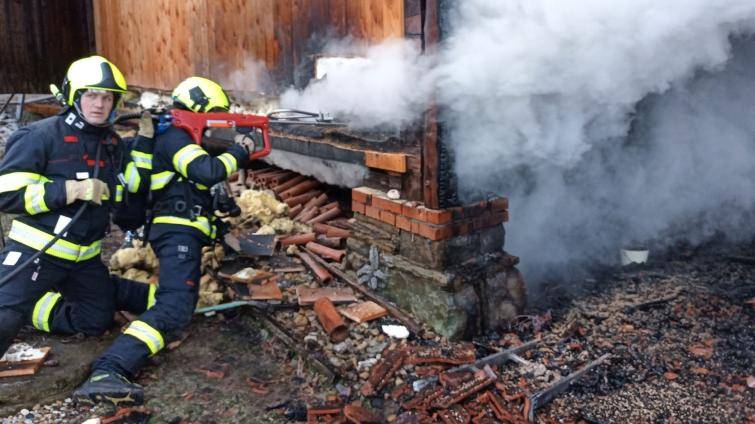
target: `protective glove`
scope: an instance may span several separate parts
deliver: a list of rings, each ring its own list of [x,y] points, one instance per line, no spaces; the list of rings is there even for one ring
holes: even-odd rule
[[[249,134],[237,134],[234,138],[235,143],[243,148],[249,155],[255,151],[256,147],[254,140]]]
[[[139,126],[138,135],[147,138],[153,138],[155,131],[152,119],[151,113],[148,111],[144,111],[141,115],[139,122]]]
[[[77,200],[90,201],[98,205],[101,205],[103,197],[108,199],[110,195],[109,189],[106,183],[98,179],[93,179],[80,180],[69,180],[65,181],[66,197],[67,204],[70,204]]]

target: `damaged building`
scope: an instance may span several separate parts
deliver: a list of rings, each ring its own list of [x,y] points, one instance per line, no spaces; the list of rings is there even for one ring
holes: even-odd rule
[[[303,174],[344,193],[341,198],[343,213],[353,216],[353,235],[349,238],[347,263],[361,279],[446,337],[460,339],[500,326],[520,314],[525,303],[524,280],[515,267],[518,259],[504,251],[504,223],[509,217],[506,197],[489,197],[462,204],[457,196],[453,156],[446,144],[442,108],[432,107],[408,127],[351,128],[348,120],[325,121],[312,118],[301,123],[287,119],[271,121],[272,153],[263,160],[277,169]],[[341,60],[352,60],[356,58],[335,56],[326,50],[327,40],[348,37],[373,43],[393,38],[411,39],[421,50],[431,50],[442,41],[448,25],[449,2],[412,0],[376,1],[287,1],[266,2],[201,1],[195,2],[168,1],[134,7],[126,1],[96,1],[84,20],[91,20],[97,51],[117,64],[128,77],[130,87],[136,91],[166,92],[185,75],[201,75],[218,80],[246,110],[267,111],[275,108],[276,96],[290,86],[302,87],[318,77],[327,78],[327,71]],[[328,110],[310,111],[327,117]]]
[[[138,316],[119,310],[109,334],[98,337],[58,337],[27,329],[16,339],[18,348],[0,360],[0,415],[13,414],[0,423],[41,422],[146,422],[149,416],[169,422],[352,422],[356,423],[755,422],[755,378],[752,374],[755,304],[752,176],[753,126],[748,112],[755,94],[755,7],[742,0],[712,6],[704,0],[685,0],[685,14],[668,2],[616,0],[605,8],[579,1],[554,2],[467,0],[73,0],[67,2],[0,0],[1,52],[13,60],[0,62],[0,128],[0,142],[29,121],[59,113],[60,106],[46,93],[74,59],[96,53],[108,58],[124,73],[129,86],[115,129],[123,136],[136,134],[138,112],[149,109],[157,122],[171,105],[170,93],[177,82],[193,74],[218,81],[231,96],[231,114],[250,116],[256,142],[269,148],[246,169],[236,171],[225,184],[241,214],[222,218],[229,229],[222,242],[203,250],[197,308],[190,328],[153,357],[135,381],[145,386],[146,405],[112,410],[74,406],[67,397],[85,379],[90,361]],[[112,275],[156,286],[161,269],[154,251],[115,229],[102,255]],[[239,133],[235,122],[202,129],[202,145],[213,154],[227,147]],[[710,209],[737,213],[705,215]],[[722,234],[740,233],[733,243]]]

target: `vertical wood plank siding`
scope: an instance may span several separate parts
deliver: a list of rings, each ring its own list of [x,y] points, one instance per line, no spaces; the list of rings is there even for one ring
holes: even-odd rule
[[[307,82],[312,72],[312,60],[329,38],[352,37],[375,42],[391,37],[403,37],[405,33],[404,0],[94,0],[95,30],[98,52],[115,62],[126,75],[130,84],[147,88],[169,90],[184,77],[194,74],[202,74],[218,80],[232,90],[255,91],[270,91],[293,84],[301,85]]]

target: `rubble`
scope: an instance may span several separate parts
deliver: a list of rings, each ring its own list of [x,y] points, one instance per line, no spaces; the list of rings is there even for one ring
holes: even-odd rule
[[[301,416],[302,410],[312,422],[364,422],[376,418],[360,408],[380,410],[379,422],[523,422],[585,419],[600,422],[661,421],[680,410],[682,386],[697,400],[710,400],[718,409],[721,420],[703,410],[702,421],[733,422],[750,414],[748,407],[721,413],[726,399],[739,399],[745,406],[752,398],[755,378],[747,367],[749,353],[741,348],[753,340],[752,329],[741,323],[753,314],[751,290],[727,294],[752,275],[743,263],[723,265],[728,283],[703,279],[703,265],[673,263],[678,267],[694,268],[681,279],[634,265],[624,268],[597,293],[578,297],[562,311],[533,311],[470,343],[452,342],[420,325],[413,317],[376,293],[347,267],[350,261],[339,262],[306,244],[314,242],[331,249],[344,250],[343,237],[349,237],[348,221],[338,218],[308,226],[294,220],[307,208],[321,215],[330,203],[322,200],[328,189],[319,184],[304,191],[318,190],[291,219],[292,208],[268,190],[266,196],[246,194],[250,210],[258,211],[267,219],[241,218],[235,236],[256,232],[279,219],[294,223],[290,230],[272,228],[280,244],[270,256],[244,257],[222,249],[209,249],[203,253],[202,293],[215,295],[206,301],[220,303],[229,301],[251,313],[286,351],[294,352],[295,400],[275,400],[284,407],[271,408],[284,417]],[[308,180],[279,170],[275,173],[249,172],[234,185],[266,189],[259,181],[274,187],[299,179],[277,194]],[[124,274],[123,261],[153,275],[159,268],[138,251],[113,260]],[[274,390],[277,383],[243,376],[248,389],[261,397]],[[382,332],[381,327],[403,325],[409,337],[396,341]],[[374,277],[385,257],[377,256],[363,275]],[[215,310],[220,321],[238,312],[230,307]],[[323,318],[318,304],[340,303]],[[347,330],[334,338],[332,329],[347,325],[341,315],[350,319]],[[621,399],[621,391],[638,394],[631,402]],[[644,409],[642,401],[658,403],[655,412]],[[328,240],[340,248],[324,245],[321,236],[343,240]],[[655,393],[662,393],[671,400],[662,402]],[[308,373],[305,364],[311,365],[318,373]],[[223,376],[223,382],[230,378],[231,366]],[[199,377],[214,380],[206,372]]]

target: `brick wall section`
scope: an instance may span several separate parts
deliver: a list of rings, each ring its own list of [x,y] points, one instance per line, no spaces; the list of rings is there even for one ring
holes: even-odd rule
[[[435,241],[468,234],[478,230],[499,225],[508,220],[508,198],[495,198],[468,205],[439,210],[425,208],[421,203],[390,199],[381,191],[365,187],[352,188],[352,211],[386,223],[401,229]]]

